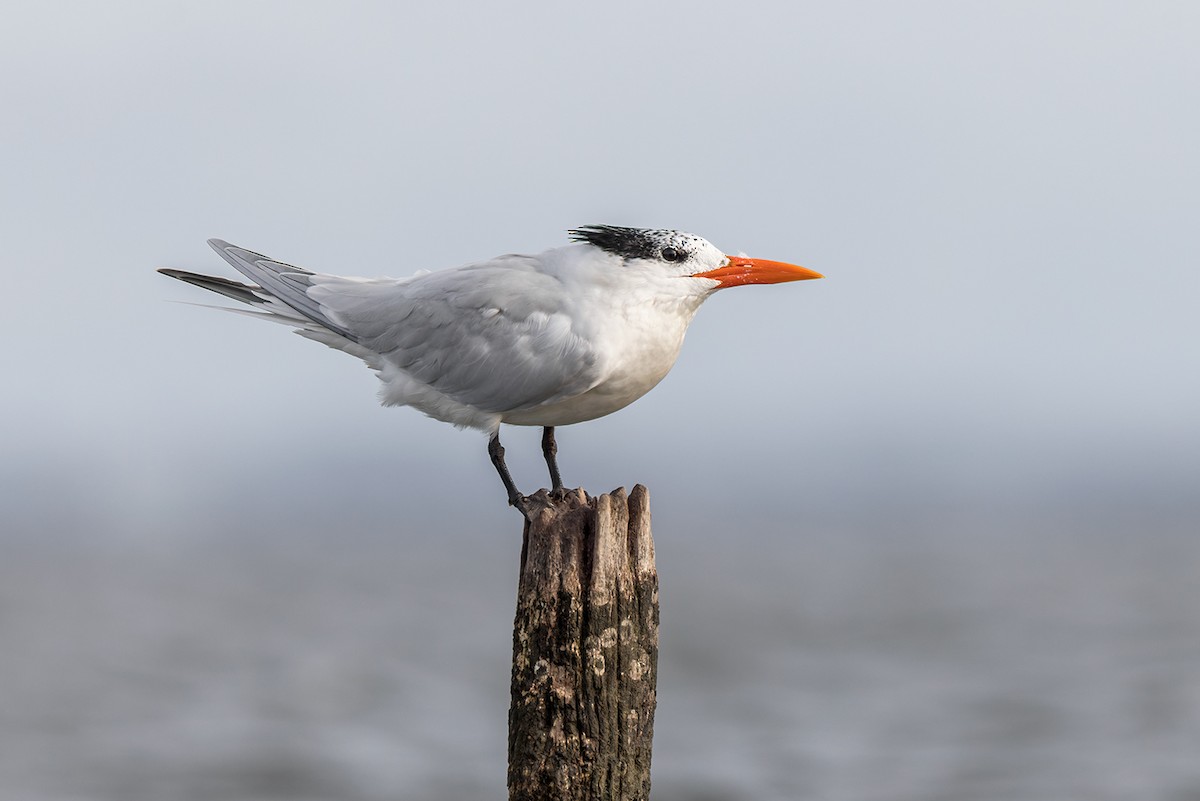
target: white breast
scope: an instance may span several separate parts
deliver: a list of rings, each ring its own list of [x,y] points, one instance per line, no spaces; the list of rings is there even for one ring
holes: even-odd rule
[[[587,421],[618,411],[647,393],[665,377],[677,359],[688,327],[705,295],[679,294],[681,279],[671,279],[668,284],[673,294],[662,293],[660,286],[624,287],[619,293],[601,297],[573,313],[585,316],[587,332],[601,355],[602,378],[591,388],[577,395],[526,409],[511,410],[501,414],[501,422],[518,425],[557,426]]]

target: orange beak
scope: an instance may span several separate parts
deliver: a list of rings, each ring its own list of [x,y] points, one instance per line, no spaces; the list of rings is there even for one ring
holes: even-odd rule
[[[721,288],[752,284],[771,284],[792,281],[824,278],[821,274],[803,267],[781,262],[737,256],[727,256],[728,261],[726,265],[707,272],[696,273],[693,277],[700,277],[718,281]]]

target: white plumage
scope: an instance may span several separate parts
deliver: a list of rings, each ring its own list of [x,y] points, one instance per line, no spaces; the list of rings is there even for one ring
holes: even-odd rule
[[[387,405],[409,405],[437,419],[490,433],[489,451],[514,504],[527,512],[527,500],[516,491],[504,463],[497,433],[501,423],[547,427],[544,443],[554,491],[562,491],[554,456],[553,428],[611,414],[645,394],[667,374],[678,355],[688,325],[704,300],[720,287],[821,277],[817,273],[787,264],[728,256],[700,237],[675,231],[588,226],[570,232],[577,243],[532,255],[507,255],[476,264],[403,278],[354,278],[314,273],[214,239],[208,243],[253,285],[166,268],[161,272],[250,305],[245,311],[294,326],[299,334],[361,358],[382,380],[381,401]]]

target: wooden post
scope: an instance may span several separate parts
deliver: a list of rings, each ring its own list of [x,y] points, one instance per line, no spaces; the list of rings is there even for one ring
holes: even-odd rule
[[[627,498],[623,488],[591,499],[581,489],[531,515],[525,525],[513,641],[508,780],[510,801],[645,801],[649,794],[658,651],[658,585],[646,487],[636,486]]]

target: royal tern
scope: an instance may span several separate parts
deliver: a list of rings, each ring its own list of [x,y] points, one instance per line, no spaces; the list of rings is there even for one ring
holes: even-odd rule
[[[687,328],[701,304],[719,288],[821,278],[819,273],[787,263],[727,255],[700,236],[678,231],[590,225],[568,231],[572,243],[534,255],[511,254],[460,267],[401,278],[356,278],[314,273],[214,239],[208,244],[252,283],[164,268],[162,273],[247,304],[251,309],[229,309],[294,326],[296,333],[362,359],[380,378],[382,404],[411,406],[436,419],[489,434],[488,453],[505,486],[510,502],[528,516],[531,502],[518,491],[506,465],[498,433],[501,423],[543,427],[542,450],[549,470],[553,497],[564,491],[557,463],[554,428],[598,418],[623,408],[656,386],[674,365]]]

